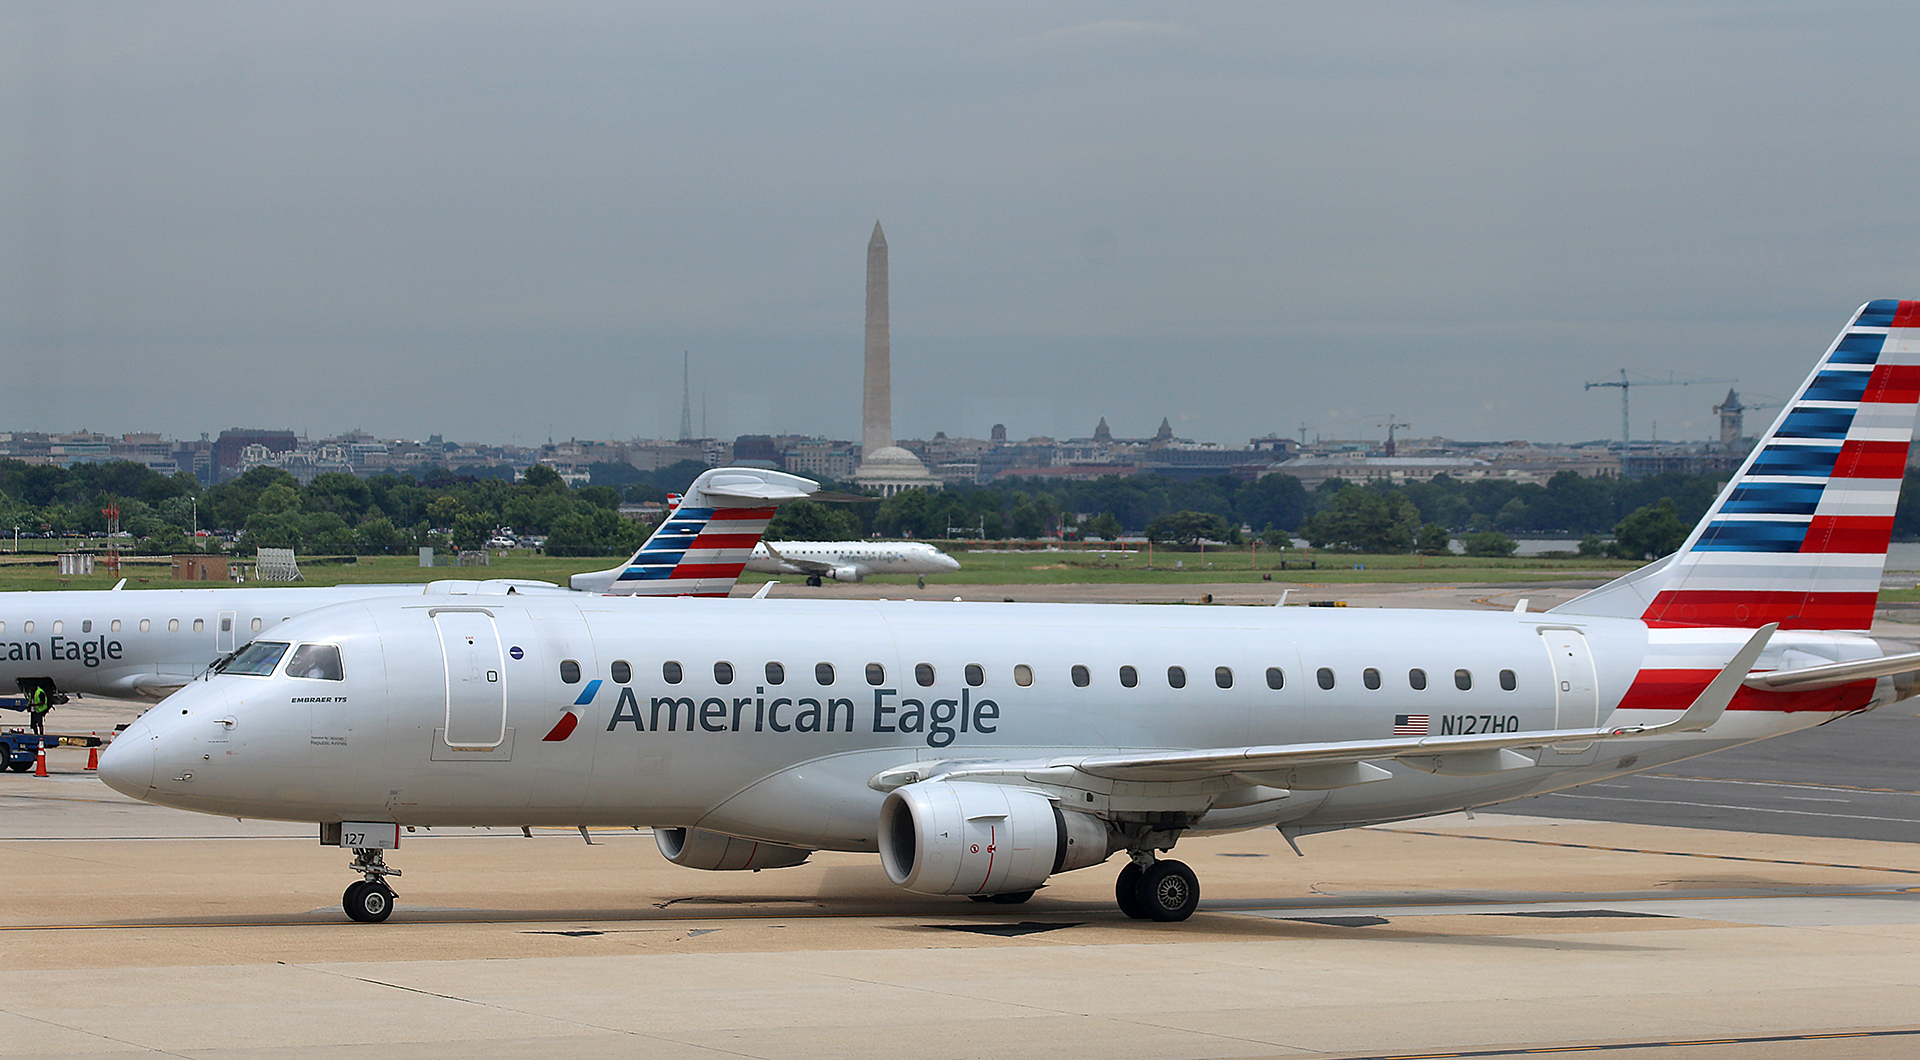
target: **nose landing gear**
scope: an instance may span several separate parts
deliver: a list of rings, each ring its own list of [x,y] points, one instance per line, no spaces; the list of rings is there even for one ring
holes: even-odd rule
[[[1186,864],[1176,860],[1154,858],[1150,853],[1136,858],[1122,869],[1116,881],[1116,901],[1122,912],[1131,918],[1168,922],[1184,921],[1197,909],[1199,891],[1197,876]]]
[[[382,849],[354,848],[354,860],[350,864],[350,869],[363,875],[364,879],[348,886],[343,895],[343,909],[350,919],[363,923],[377,923],[385,921],[391,914],[396,895],[385,881],[385,877],[402,875],[402,871],[385,866]]]

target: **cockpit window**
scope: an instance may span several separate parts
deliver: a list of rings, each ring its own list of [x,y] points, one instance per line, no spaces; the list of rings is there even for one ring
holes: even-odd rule
[[[328,644],[301,644],[294,652],[287,670],[289,676],[299,678],[338,681],[343,679],[340,653],[337,646]]]
[[[220,673],[259,676],[270,675],[290,646],[285,642],[255,641],[245,646],[219,669]]]

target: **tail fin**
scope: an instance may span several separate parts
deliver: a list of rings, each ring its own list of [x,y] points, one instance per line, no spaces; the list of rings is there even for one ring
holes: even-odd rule
[[[1867,629],[1871,624],[1920,396],[1920,301],[1876,300],[1861,306],[1677,553],[1553,609],[1557,613],[1643,618],[1652,624],[1751,627],[1778,622],[1783,629]]]
[[[677,596],[727,596],[753,548],[759,542],[779,503],[808,496],[820,488],[815,481],[775,471],[749,468],[716,468],[701,474],[672,508],[668,516],[627,563],[602,571],[576,575],[568,582],[573,589],[615,595]]]

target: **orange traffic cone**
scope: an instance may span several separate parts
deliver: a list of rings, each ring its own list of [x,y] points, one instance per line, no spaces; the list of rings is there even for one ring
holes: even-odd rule
[[[44,778],[49,775],[47,769],[45,749],[42,746],[37,752],[36,757],[35,776]]]
[[[98,748],[97,743],[89,746],[89,757],[85,768],[89,771],[97,771],[98,767]],[[95,735],[97,741],[97,731]]]

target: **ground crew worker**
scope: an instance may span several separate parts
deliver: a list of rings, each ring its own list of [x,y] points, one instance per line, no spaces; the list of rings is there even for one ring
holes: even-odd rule
[[[32,732],[37,735],[44,735],[44,722],[46,714],[52,709],[49,694],[45,686],[35,685],[29,693],[30,721]]]

